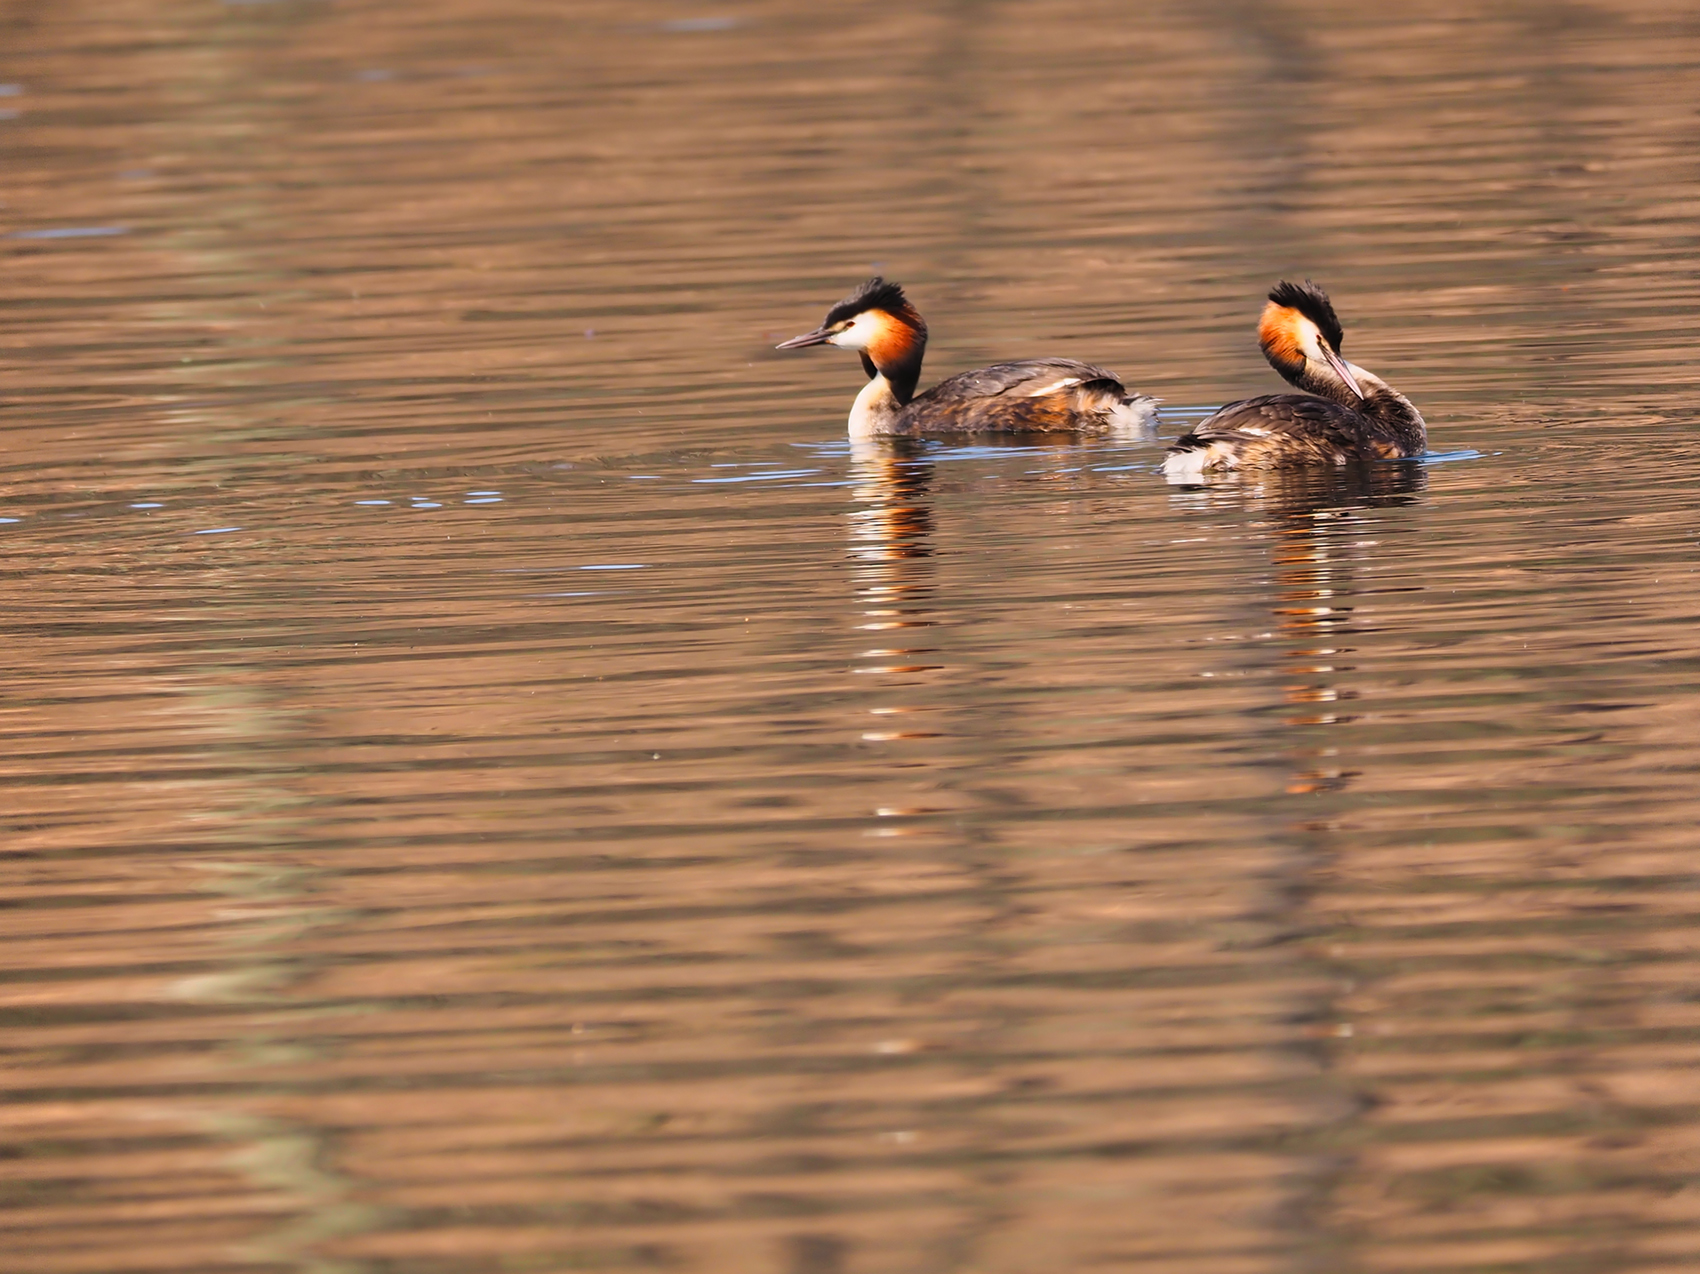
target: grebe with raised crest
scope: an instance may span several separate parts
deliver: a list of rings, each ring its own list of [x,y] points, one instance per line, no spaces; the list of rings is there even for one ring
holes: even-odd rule
[[[1303,285],[1281,281],[1270,292],[1258,326],[1259,343],[1267,360],[1283,378],[1306,393],[1267,395],[1228,404],[1177,440],[1169,450],[1162,472],[1173,481],[1197,480],[1207,473],[1247,469],[1272,469],[1396,459],[1421,455],[1426,447],[1426,424],[1414,405],[1380,378],[1341,357],[1342,328],[1327,294],[1308,279]]]
[[[928,337],[927,326],[898,285],[876,276],[830,309],[820,328],[777,345],[782,350],[829,344],[858,351],[869,380],[854,402],[848,421],[851,437],[950,435],[963,433],[1140,435],[1150,429],[1155,420],[1157,399],[1128,392],[1114,373],[1078,361],[1057,358],[1001,363],[953,376],[919,395],[915,394]]]

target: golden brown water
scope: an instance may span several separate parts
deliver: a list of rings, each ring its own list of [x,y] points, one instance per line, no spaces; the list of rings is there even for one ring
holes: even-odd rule
[[[0,1268],[11,1274],[470,1274],[505,1270],[797,1274],[1678,1270],[1700,1258],[1700,444],[1696,440],[1700,17],[1677,3],[1430,5],[686,2],[73,1],[0,10],[3,658]],[[859,372],[841,351],[772,352],[876,267],[905,282],[933,325],[929,377],[995,358],[1057,353],[1103,362],[1166,402],[1169,435],[1214,403],[1275,387],[1250,335],[1262,290],[1283,274],[1325,282],[1346,319],[1348,351],[1423,407],[1436,458],[1362,482],[1297,477],[1189,492],[1162,483],[1150,445],[850,452],[842,434]]]

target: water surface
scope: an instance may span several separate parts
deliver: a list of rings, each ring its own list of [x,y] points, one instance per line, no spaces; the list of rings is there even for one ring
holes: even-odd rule
[[[19,1274],[471,1274],[490,1270],[1030,1274],[1042,1271],[1654,1271],[1700,1256],[1700,880],[1696,233],[1700,20],[1677,4],[1124,6],[1096,0],[812,7],[778,3],[135,2],[12,6],[0,66],[7,283],[0,502],[5,959],[0,991],[0,1247]],[[1188,491],[1160,480],[1158,445],[849,447],[842,424],[860,375],[841,351],[772,352],[874,269],[903,280],[932,323],[929,375],[1030,354],[1091,358],[1163,398],[1170,436],[1217,402],[1274,388],[1250,329],[1275,278],[1314,276],[1339,303],[1351,353],[1423,407],[1436,455],[1362,476],[1288,475]]]

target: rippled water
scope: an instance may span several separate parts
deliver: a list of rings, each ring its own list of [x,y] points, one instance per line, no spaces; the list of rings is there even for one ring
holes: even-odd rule
[[[0,991],[0,1269],[40,1274],[275,1270],[319,1274],[684,1270],[794,1274],[1677,1270],[1700,1258],[1700,411],[1696,411],[1700,18],[1675,3],[1446,6],[784,3],[288,0],[11,6],[0,51],[0,219],[7,283],[0,362],[4,970]],[[1170,437],[1217,402],[1274,388],[1249,329],[1270,281],[1312,275],[1334,292],[1354,359],[1405,389],[1429,417],[1433,457],[1359,480],[1299,474],[1189,491],[1162,482],[1153,445],[849,449],[843,423],[860,372],[840,351],[772,352],[875,268],[904,280],[933,325],[928,375],[1034,353],[1091,358],[1162,398]]]

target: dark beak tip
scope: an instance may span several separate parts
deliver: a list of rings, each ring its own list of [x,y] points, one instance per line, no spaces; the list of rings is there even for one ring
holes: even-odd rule
[[[827,333],[816,331],[792,338],[779,344],[774,348],[781,350],[803,348],[823,343],[827,341]]]

